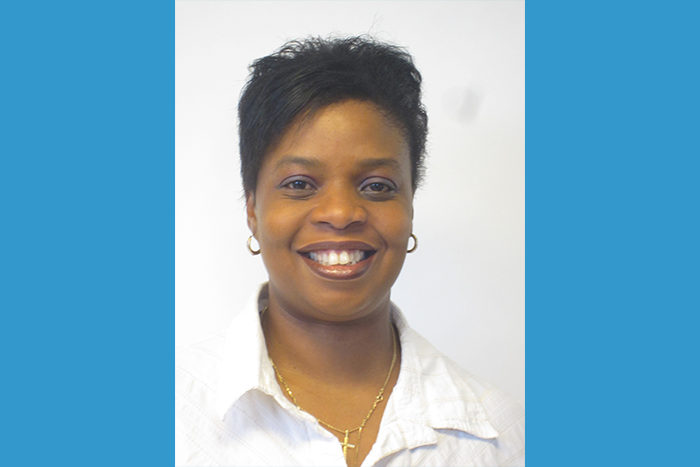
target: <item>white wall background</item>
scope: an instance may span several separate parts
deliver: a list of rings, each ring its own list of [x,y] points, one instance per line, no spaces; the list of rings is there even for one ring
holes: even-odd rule
[[[249,255],[244,244],[248,236],[239,172],[236,107],[250,62],[277,49],[286,40],[313,35],[355,35],[365,33],[407,47],[424,79],[424,98],[430,125],[426,181],[415,197],[414,232],[421,242],[417,251],[408,256],[401,275],[392,291],[392,299],[402,308],[412,326],[462,366],[506,390],[524,404],[525,400],[524,226],[524,2],[520,1],[303,1],[177,1],[176,14],[176,346],[186,344],[225,327],[242,308],[256,285],[267,278],[261,259]]]

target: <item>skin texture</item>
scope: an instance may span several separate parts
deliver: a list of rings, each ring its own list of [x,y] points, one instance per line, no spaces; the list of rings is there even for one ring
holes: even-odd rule
[[[320,419],[342,429],[353,429],[360,425],[387,376],[392,358],[393,338],[389,316],[390,290],[402,268],[412,227],[413,201],[409,148],[402,133],[374,104],[351,100],[322,108],[313,118],[294,123],[266,157],[258,177],[256,192],[247,197],[248,224],[260,245],[262,257],[269,274],[270,304],[262,322],[269,353],[303,409]],[[300,253],[317,247],[320,242],[352,242],[376,253],[354,269],[350,277],[320,271],[313,262]],[[360,465],[374,443],[386,402],[380,403],[363,431],[360,449],[351,450],[348,465]],[[385,402],[399,376],[400,354],[385,393]],[[344,436],[332,431],[341,441]]]
[[[403,264],[412,227],[412,207],[411,168],[407,144],[401,133],[371,104],[354,101],[347,101],[324,109],[303,126],[293,125],[275,149],[266,157],[259,175],[256,193],[249,197],[247,208],[249,226],[260,245],[262,256],[270,277],[270,295],[285,309],[301,319],[337,322],[349,322],[363,319],[380,307],[388,307],[390,288],[396,280]],[[313,273],[298,251],[316,243],[326,241],[358,241],[368,244],[376,251],[370,268],[360,277],[350,280],[330,280]],[[367,169],[366,165],[379,160],[393,161]],[[366,186],[372,182],[384,184],[383,192],[374,192],[379,186]]]

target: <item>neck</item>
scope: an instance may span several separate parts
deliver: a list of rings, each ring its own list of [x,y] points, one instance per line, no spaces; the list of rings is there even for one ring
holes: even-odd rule
[[[262,320],[269,355],[285,378],[291,380],[319,381],[332,386],[362,386],[368,384],[376,386],[376,382],[385,378],[393,356],[394,336],[391,328],[390,313],[390,303],[388,298],[375,309],[360,319],[344,322],[332,322],[315,319],[307,319],[303,313],[283,307],[271,292],[269,306]]]

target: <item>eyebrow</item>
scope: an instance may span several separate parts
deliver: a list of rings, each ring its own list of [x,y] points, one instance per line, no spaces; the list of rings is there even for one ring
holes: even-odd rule
[[[278,169],[291,165],[300,165],[308,167],[320,167],[324,164],[319,160],[312,157],[304,157],[298,156],[288,155],[283,157],[275,164],[275,168]]]
[[[389,167],[392,169],[399,171],[400,169],[400,165],[398,161],[392,158],[374,158],[372,159],[368,159],[361,161],[360,166],[364,170],[382,167]]]
[[[275,165],[276,170],[286,166],[295,165],[318,168],[324,165],[319,159],[312,157],[305,157],[290,155],[282,157]],[[388,167],[395,170],[400,170],[400,165],[398,161],[392,158],[374,158],[364,160],[359,163],[359,167],[363,170],[367,170],[382,167]]]

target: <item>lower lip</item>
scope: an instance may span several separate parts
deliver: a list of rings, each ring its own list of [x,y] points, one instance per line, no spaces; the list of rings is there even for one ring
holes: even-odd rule
[[[357,278],[363,275],[370,267],[376,254],[358,263],[350,265],[324,265],[313,260],[301,254],[300,255],[308,266],[318,275],[326,279],[341,280],[348,280]]]

